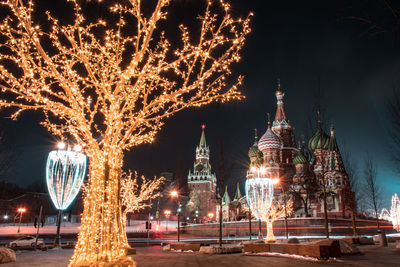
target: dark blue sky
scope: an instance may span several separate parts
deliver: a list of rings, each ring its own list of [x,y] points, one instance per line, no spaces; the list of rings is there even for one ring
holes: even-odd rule
[[[219,105],[215,104],[202,108],[183,111],[168,121],[153,144],[134,148],[126,156],[126,167],[152,176],[163,171],[177,171],[186,174],[193,165],[195,147],[199,141],[201,123],[207,124],[206,133],[207,141],[210,146],[213,167],[216,172],[216,157],[218,153],[217,139],[223,139],[227,165],[234,163],[234,171],[227,181],[231,186],[230,191],[233,195],[236,182],[244,183],[244,172],[247,165],[247,151],[253,140],[253,128],[258,128],[260,135],[266,130],[267,113],[271,112],[274,116],[276,106],[275,91],[276,78],[281,78],[282,87],[286,94],[284,101],[287,113],[298,137],[301,135],[310,110],[316,104],[314,95],[318,79],[324,96],[322,102],[329,119],[328,124],[334,123],[340,145],[346,142],[346,147],[357,160],[359,167],[359,176],[363,175],[362,169],[365,155],[368,150],[373,155],[378,168],[378,179],[386,192],[385,199],[387,204],[394,192],[400,193],[400,182],[399,175],[393,172],[390,157],[387,132],[389,126],[385,106],[391,95],[393,84],[399,83],[400,59],[399,49],[388,36],[378,36],[374,38],[361,34],[366,27],[355,21],[343,20],[343,15],[353,12],[345,7],[345,1],[262,1],[249,0],[244,1],[237,0],[232,3],[234,13],[245,15],[250,10],[254,11],[255,15],[252,25],[253,31],[242,54],[244,59],[236,66],[235,71],[246,76],[243,91],[247,98],[243,101]],[[54,144],[54,139],[38,125],[36,115],[28,112],[17,122],[1,121],[9,138],[14,144],[20,155],[14,174],[6,180],[23,185],[44,180],[44,170],[47,154]],[[172,2],[171,7],[181,11],[192,8],[192,1],[181,1]]]

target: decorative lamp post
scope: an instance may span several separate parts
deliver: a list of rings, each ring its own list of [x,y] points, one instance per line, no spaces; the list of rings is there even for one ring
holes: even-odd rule
[[[26,210],[25,208],[19,208],[18,211],[20,214],[20,218],[18,227],[17,232],[18,233],[20,233],[20,227],[23,213],[27,211]]]
[[[174,190],[173,189],[170,194],[172,198],[177,198],[178,202],[177,217],[178,222],[176,223],[178,223],[177,232],[177,241],[180,242],[180,220],[181,206],[180,202],[179,195],[178,191]]]
[[[82,148],[79,144],[75,146],[73,152],[68,146],[67,151],[65,143],[61,142],[58,145],[58,150],[52,151],[49,153],[46,166],[46,178],[49,194],[55,206],[59,211],[57,219],[57,232],[54,244],[56,246],[60,246],[60,232],[61,212],[69,207],[69,206],[75,198],[80,189],[86,173],[87,160],[85,155],[80,152]]]
[[[171,211],[169,210],[164,210],[164,214],[167,219],[166,224],[166,232],[168,232],[168,220],[171,213]]]
[[[273,197],[274,191],[273,186],[275,182],[274,180],[266,177],[264,177],[265,173],[265,167],[257,168],[254,167],[250,170],[254,173],[254,177],[247,179],[245,184],[246,196],[247,201],[253,215],[261,222],[265,215],[268,211],[271,205]],[[259,239],[263,239],[262,238],[261,228],[259,231]]]

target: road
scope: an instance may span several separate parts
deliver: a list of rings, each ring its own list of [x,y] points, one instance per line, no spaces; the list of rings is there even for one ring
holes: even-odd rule
[[[392,242],[389,247],[383,248],[376,246],[361,246],[360,249],[364,254],[348,256],[344,256],[333,262],[311,262],[287,258],[276,257],[248,256],[241,254],[208,255],[196,253],[163,252],[161,246],[145,247],[137,247],[137,253],[134,257],[138,267],[163,267],[167,266],[182,267],[201,267],[219,267],[223,266],[230,267],[243,266],[247,267],[284,266],[294,266],[298,267],[309,266],[355,266],[368,267],[399,266],[400,260],[400,252],[394,248],[394,244]],[[72,249],[58,249],[60,250],[36,251],[25,251],[17,254],[17,262],[4,264],[1,267],[21,267],[25,266],[40,267],[66,267],[72,254]]]

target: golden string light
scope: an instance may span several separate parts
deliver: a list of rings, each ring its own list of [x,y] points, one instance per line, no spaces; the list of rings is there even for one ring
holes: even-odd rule
[[[9,15],[0,25],[1,42],[0,85],[1,92],[0,107],[12,110],[11,118],[16,119],[24,110],[39,110],[45,115],[42,124],[53,134],[63,139],[70,138],[82,145],[82,150],[89,159],[89,181],[86,188],[80,232],[70,266],[99,266],[106,264],[135,263],[124,255],[127,243],[121,202],[123,153],[135,146],[152,142],[166,119],[182,109],[201,106],[216,101],[222,102],[244,98],[238,89],[243,80],[242,76],[230,79],[232,65],[240,60],[240,52],[250,31],[250,14],[245,18],[234,19],[230,13],[230,5],[224,1],[207,1],[205,11],[200,15],[201,24],[198,38],[192,38],[188,27],[180,25],[181,40],[175,49],[162,32],[156,29],[159,24],[166,21],[168,0],[157,0],[151,13],[143,12],[140,0],[133,0],[117,2],[109,1],[100,4],[109,7],[110,15],[117,19],[91,21],[85,15],[82,7],[85,1],[68,0],[73,9],[73,22],[69,24],[62,23],[47,11],[47,23],[33,21],[34,0],[2,0],[1,4],[7,8]],[[221,7],[219,13],[214,12],[216,5]]]
[[[276,195],[273,199],[270,207],[264,211],[262,220],[266,222],[266,227],[267,233],[266,242],[272,241],[276,240],[274,235],[273,228],[273,222],[276,220],[285,216],[290,216],[293,212],[293,201],[291,198],[288,200],[280,199]]]

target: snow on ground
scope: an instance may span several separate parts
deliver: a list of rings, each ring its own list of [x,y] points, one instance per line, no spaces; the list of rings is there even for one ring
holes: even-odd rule
[[[60,230],[62,234],[74,234],[79,232],[80,223],[76,223],[62,222]],[[0,224],[0,236],[11,235],[17,234],[18,228],[18,224]],[[131,221],[130,226],[125,227],[127,232],[146,232],[145,225],[146,221]],[[177,225],[177,221],[160,221],[160,225],[158,230],[163,232],[167,231],[170,232],[176,231]],[[36,234],[37,230],[32,224],[21,224],[19,234],[24,235],[32,235]],[[56,228],[57,228],[55,224],[44,225],[44,227],[39,229],[39,234],[52,234],[56,233]],[[154,231],[156,228],[156,222],[152,222],[152,230]]]
[[[273,256],[289,258],[295,259],[308,261],[315,262],[332,262],[339,261],[335,258],[331,258],[327,260],[321,260],[317,258],[307,256],[303,256],[294,254],[289,254],[273,252],[260,252],[256,253],[247,252],[243,253],[246,255],[257,256]]]

